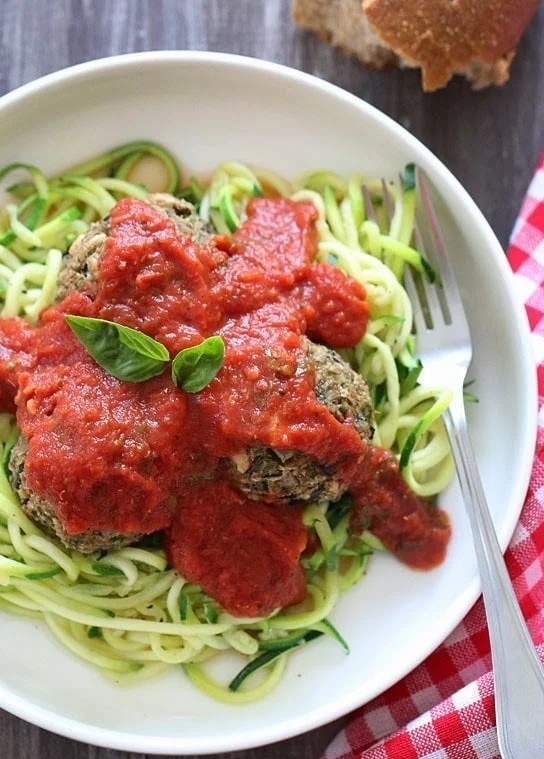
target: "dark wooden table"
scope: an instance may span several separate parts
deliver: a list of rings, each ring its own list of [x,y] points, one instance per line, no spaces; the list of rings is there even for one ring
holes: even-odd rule
[[[421,93],[417,71],[370,72],[311,36],[297,29],[290,20],[290,0],[0,0],[0,95],[49,72],[87,60],[126,52],[163,49],[192,49],[234,52],[280,62],[320,76],[366,99],[396,119],[436,153],[469,190],[505,246],[533,168],[544,143],[544,6],[540,10],[519,51],[508,86],[476,93],[462,80],[452,82],[446,90],[430,95]],[[52,735],[0,711],[0,757],[7,759],[124,759],[137,755],[91,747]],[[215,755],[217,759],[316,759],[342,724],[342,720],[283,743],[232,754]]]

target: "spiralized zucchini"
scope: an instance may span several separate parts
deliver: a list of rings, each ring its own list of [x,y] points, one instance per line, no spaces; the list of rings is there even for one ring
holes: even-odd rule
[[[164,183],[160,189],[174,194],[179,188],[180,178],[179,170],[173,157],[161,147],[151,142],[139,141],[122,146],[47,180],[38,168],[24,163],[12,163],[0,171],[0,181],[16,173],[27,173],[30,181],[18,181],[7,188],[13,199],[0,210],[0,317],[24,316],[35,323],[42,310],[53,302],[56,291],[56,284],[63,253],[77,236],[88,229],[90,223],[108,214],[119,198],[127,196],[144,198],[148,190],[143,186],[130,181],[132,176],[138,176],[140,163],[147,162],[147,175],[151,172]]]
[[[14,163],[0,172],[0,180],[16,174],[23,179],[7,188],[11,199],[0,211],[0,316],[22,316],[35,323],[43,309],[53,302],[63,251],[94,221],[106,214],[120,197],[146,197],[148,171],[153,170],[152,190],[170,192],[193,202],[200,216],[221,233],[231,233],[244,221],[248,200],[262,194],[308,200],[318,209],[318,260],[335,264],[366,287],[371,314],[367,333],[356,347],[341,353],[366,380],[371,390],[377,417],[375,441],[398,454],[403,475],[414,492],[429,497],[441,492],[452,477],[452,458],[440,416],[449,403],[449,393],[441,388],[423,388],[417,384],[420,367],[412,335],[412,307],[401,282],[405,264],[426,268],[420,254],[411,247],[415,203],[408,170],[404,189],[392,185],[387,189],[395,204],[391,213],[386,213],[383,185],[365,177],[377,218],[372,219],[362,191],[363,177],[357,173],[346,179],[325,170],[308,172],[289,181],[270,171],[229,161],[217,167],[206,187],[193,178],[182,187],[176,161],[164,148],[145,140],[122,146],[49,179],[33,166]],[[137,546],[88,555],[68,550],[27,519],[9,482],[7,464],[17,433],[12,417],[0,415],[0,609],[41,619],[68,649],[118,681],[149,678],[174,665],[182,665],[189,680],[212,697],[232,703],[244,703],[264,696],[281,680],[287,653],[324,634],[347,649],[347,644],[327,619],[341,594],[361,579],[373,550],[384,550],[379,540],[368,532],[357,538],[348,534],[350,500],[347,496],[328,507],[312,503],[305,512],[305,522],[316,532],[320,548],[302,561],[307,575],[307,599],[300,608],[280,609],[266,619],[239,619],[226,613],[196,585],[187,582],[168,567],[162,547],[151,538]],[[216,682],[202,665],[223,651],[236,651],[247,663],[228,686]]]

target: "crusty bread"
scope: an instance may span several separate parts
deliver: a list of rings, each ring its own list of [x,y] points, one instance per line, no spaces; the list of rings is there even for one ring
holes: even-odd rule
[[[472,81],[475,88],[503,84],[507,81],[516,46],[541,0],[361,0],[293,0],[293,15],[296,21],[372,67],[382,68],[393,63],[408,66],[422,67],[423,89],[430,91],[445,86],[454,74],[463,74]]]
[[[361,0],[294,0],[292,10],[294,19],[303,27],[314,32],[324,40],[341,49],[348,54],[354,55],[366,65],[370,67],[379,69],[393,65],[398,61],[396,55],[381,42],[371,29],[370,24],[362,11]]]

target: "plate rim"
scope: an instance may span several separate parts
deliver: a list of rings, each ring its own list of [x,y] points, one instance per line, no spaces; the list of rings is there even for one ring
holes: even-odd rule
[[[534,412],[527,434],[521,459],[524,465],[516,481],[515,496],[519,507],[510,513],[500,526],[499,541],[503,553],[511,538],[523,506],[532,468],[537,428],[538,393],[535,363],[532,353],[530,331],[524,307],[515,292],[511,271],[504,252],[489,224],[468,192],[439,158],[417,138],[393,119],[368,102],[336,85],[285,65],[247,56],[219,52],[176,50],[131,53],[96,59],[58,70],[31,81],[0,97],[0,113],[40,91],[72,81],[139,65],[150,66],[165,63],[190,63],[235,66],[286,78],[347,102],[375,120],[406,143],[412,143],[432,166],[432,183],[440,183],[440,195],[452,192],[478,222],[490,250],[494,254],[516,323],[516,332],[523,337],[518,355],[527,381],[531,386],[532,402],[527,398],[527,413],[531,404]],[[480,595],[480,584],[477,576],[456,599],[455,612],[450,614],[448,624],[442,624],[417,656],[410,659],[410,667],[393,676],[361,702],[353,692],[342,700],[307,713],[303,726],[299,717],[281,721],[279,734],[276,725],[258,728],[258,737],[245,737],[242,731],[223,740],[222,736],[192,737],[156,737],[97,727],[33,704],[10,690],[0,682],[0,707],[13,714],[38,726],[69,738],[112,749],[159,754],[193,753],[202,755],[247,749],[287,739],[317,728],[342,716],[373,699],[415,668],[440,645],[461,621]]]

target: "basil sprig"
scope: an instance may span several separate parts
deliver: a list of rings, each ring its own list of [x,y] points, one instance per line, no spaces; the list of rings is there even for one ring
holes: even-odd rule
[[[170,357],[168,351],[164,345],[138,330],[106,320],[82,316],[66,315],[66,320],[72,330],[96,362],[111,375],[122,381],[142,382],[162,373]],[[208,385],[217,374],[223,363],[225,349],[223,339],[219,336],[213,336],[203,340],[200,344],[180,351],[172,361],[172,374],[173,382],[187,392],[196,393]]]
[[[177,354],[172,363],[172,376],[174,383],[189,393],[197,393],[209,384],[215,377],[223,364],[225,348],[224,342],[221,336],[216,335],[207,338],[199,344],[182,350]]]
[[[73,331],[96,362],[110,374],[120,380],[135,382],[142,382],[162,373],[165,364],[170,358],[167,349],[159,342],[139,331],[107,320],[80,316],[66,315],[66,320]]]

